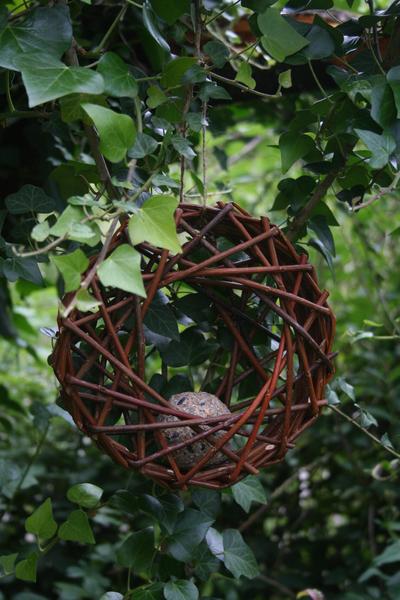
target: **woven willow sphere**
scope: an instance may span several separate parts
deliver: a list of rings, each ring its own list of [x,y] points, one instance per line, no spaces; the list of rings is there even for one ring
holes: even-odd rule
[[[216,207],[205,208],[182,204],[176,211],[177,229],[184,241],[182,253],[176,256],[146,243],[135,246],[142,256],[142,276],[148,297],[143,298],[121,290],[102,286],[96,275],[88,291],[100,302],[97,312],[73,311],[67,318],[59,317],[59,332],[52,358],[53,367],[60,383],[63,401],[80,430],[95,440],[99,447],[125,468],[137,470],[171,489],[195,485],[218,489],[231,485],[243,477],[282,460],[297,438],[317,417],[324,403],[324,388],[332,373],[332,346],[335,322],[333,314],[326,302],[329,293],[320,290],[314,270],[304,254],[298,254],[279,228],[271,224],[267,218],[254,218],[237,205],[219,203]],[[119,245],[129,241],[126,226],[122,225],[113,238],[109,254]],[[207,397],[215,397],[225,405],[226,410],[217,410],[208,403]],[[191,400],[179,404],[176,394],[191,394]],[[65,305],[72,299],[66,295]]]

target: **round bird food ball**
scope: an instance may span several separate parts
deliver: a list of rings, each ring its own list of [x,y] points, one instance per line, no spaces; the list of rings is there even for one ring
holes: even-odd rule
[[[220,400],[216,396],[206,392],[183,392],[172,396],[169,401],[172,406],[183,412],[196,416],[204,418],[231,414],[231,412],[224,403]],[[193,443],[183,447],[174,452],[174,457],[178,466],[182,468],[189,469],[205,455],[213,446],[206,437]],[[163,432],[166,440],[170,446],[183,442],[193,437],[198,434],[200,430],[204,431],[211,428],[215,423],[211,425],[198,425],[198,432],[187,426],[166,428]],[[219,451],[208,462],[208,466],[215,466],[226,461],[227,457],[223,452]],[[158,421],[167,422],[175,422],[181,419],[172,415],[159,415]],[[226,430],[220,430],[213,434],[214,439],[222,438]]]

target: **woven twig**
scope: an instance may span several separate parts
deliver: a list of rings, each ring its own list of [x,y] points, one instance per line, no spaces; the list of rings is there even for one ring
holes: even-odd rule
[[[142,256],[142,275],[147,294],[145,299],[117,289],[104,288],[96,275],[88,290],[101,304],[95,313],[84,313],[76,309],[66,318],[59,316],[59,332],[52,359],[54,369],[62,388],[62,397],[76,424],[119,464],[128,469],[136,469],[165,486],[185,488],[189,484],[217,489],[231,485],[248,474],[257,474],[259,469],[280,462],[301,432],[315,420],[324,404],[324,388],[332,373],[332,345],[336,320],[326,301],[329,293],[320,290],[314,270],[306,255],[299,255],[280,229],[270,224],[267,218],[255,218],[236,205],[219,203],[215,208],[205,208],[182,204],[176,211],[177,229],[188,238],[180,255],[172,256],[166,251],[144,243],[136,247]],[[202,377],[205,390],[217,396],[229,407],[231,413],[204,418],[177,410],[150,381],[171,375],[171,369],[160,363],[157,347],[146,341],[145,317],[160,289],[169,301],[169,307],[178,314],[175,304],[186,292],[197,293],[207,300],[215,316],[205,335],[218,346],[209,360],[193,369],[198,388]],[[208,450],[190,469],[179,467],[176,460],[179,450],[200,440],[206,441]],[[182,426],[192,429],[192,437],[169,444],[165,430]],[[120,244],[129,242],[126,226],[122,225],[111,242],[110,253]],[[223,460],[209,464],[217,452],[223,453]],[[159,415],[172,415],[175,419],[159,420]],[[249,398],[244,391],[247,385],[252,392]],[[221,341],[221,329],[227,334]],[[64,305],[71,299],[66,295]]]

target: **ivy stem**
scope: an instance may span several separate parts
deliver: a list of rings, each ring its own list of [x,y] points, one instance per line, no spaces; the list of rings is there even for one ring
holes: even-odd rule
[[[308,65],[312,75],[315,81],[317,86],[326,100],[331,104],[333,104],[333,102],[329,97],[326,91],[319,80],[314,69],[312,65],[312,61],[308,59]]]
[[[35,462],[40,453],[47,436],[50,426],[48,422],[40,438],[39,439],[34,452],[27,464],[17,486],[14,491],[5,508],[1,516],[0,521],[1,522],[12,504],[15,497],[21,489],[28,475],[31,468]]]
[[[211,17],[204,23],[205,25],[206,26],[217,19],[225,13],[240,3],[241,0],[236,0],[236,1],[231,4],[232,5],[225,6],[225,8],[221,10],[215,15]]]
[[[280,92],[275,94],[267,94],[254,89],[249,88],[235,80],[230,79],[222,76],[212,71],[208,71],[209,75],[214,79],[223,83],[236,87],[240,89],[244,92],[249,93],[268,100],[280,98],[282,95]]]
[[[382,443],[382,441],[377,437],[360,424],[354,419],[348,415],[336,406],[334,405],[328,404],[327,407],[332,410],[351,423],[360,430],[377,444],[383,448],[389,453],[396,457],[396,458],[400,459],[400,453],[386,445]]]
[[[12,100],[11,91],[10,76],[10,72],[8,69],[5,74],[6,82],[5,80],[6,86],[6,90],[7,104],[9,109],[11,113],[15,113],[16,111],[15,107]]]
[[[203,191],[202,189],[203,206],[205,209],[207,202],[207,198],[208,194],[207,189],[207,162],[206,141],[207,119],[207,103],[205,99],[202,104],[202,158],[202,175]]]
[[[121,9],[108,30],[99,44],[90,54],[96,55],[101,53],[107,44],[114,32],[119,23],[124,17],[128,7],[127,2]]]

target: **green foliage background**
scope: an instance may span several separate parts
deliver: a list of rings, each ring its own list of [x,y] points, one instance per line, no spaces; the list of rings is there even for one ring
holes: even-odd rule
[[[351,9],[356,15],[352,23],[336,29],[317,19],[312,26],[267,11],[284,8],[284,2],[245,0],[241,2],[185,1],[0,2],[1,111],[0,152],[1,206],[0,283],[0,598],[15,600],[125,598],[137,600],[258,599],[309,598],[335,600],[398,599],[400,595],[400,525],[398,480],[400,451],[400,313],[398,180],[400,91],[400,54],[380,55],[379,38],[395,39],[399,29],[400,4],[335,2],[335,9]],[[79,286],[88,258],[106,243],[109,224],[127,212],[133,231],[140,219],[152,233],[162,222],[159,244],[176,252],[177,237],[171,227],[173,211],[182,192],[189,201],[233,200],[256,214],[267,214],[310,253],[337,317],[337,375],[327,393],[330,404],[282,464],[263,473],[259,479],[249,478],[222,493],[194,489],[179,495],[167,493],[138,475],[125,473],[76,430],[71,418],[57,403],[57,386],[47,359],[51,349],[59,298],[65,289],[75,292],[74,303],[93,302]],[[231,30],[229,18],[248,16],[258,43],[237,56],[241,43]],[[124,287],[127,275],[140,287],[139,273],[111,261],[100,276]],[[195,48],[194,39],[200,16],[204,41],[215,46]],[[149,208],[159,194],[164,200],[158,222]],[[320,0],[305,7],[331,9],[333,2]],[[171,62],[170,50],[181,59]]]

